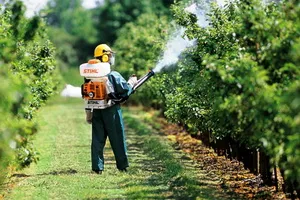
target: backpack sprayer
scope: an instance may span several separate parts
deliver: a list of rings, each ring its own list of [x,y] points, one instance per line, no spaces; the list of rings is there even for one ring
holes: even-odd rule
[[[121,103],[127,100],[129,98],[118,99],[110,98],[110,94],[114,94],[114,87],[109,80],[107,76],[110,72],[110,63],[101,63],[98,59],[93,59],[86,63],[80,65],[80,75],[85,78],[85,80],[81,87],[81,91],[82,97],[85,101],[85,108],[92,109],[104,109],[113,105],[117,103]],[[132,94],[151,77],[155,74],[153,70],[149,70],[147,74],[138,80],[136,84],[133,86],[132,91],[130,95]]]

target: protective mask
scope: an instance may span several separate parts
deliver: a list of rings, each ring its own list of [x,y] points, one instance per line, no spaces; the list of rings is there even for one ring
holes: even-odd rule
[[[110,59],[110,64],[113,65],[115,64],[115,55],[113,54]]]

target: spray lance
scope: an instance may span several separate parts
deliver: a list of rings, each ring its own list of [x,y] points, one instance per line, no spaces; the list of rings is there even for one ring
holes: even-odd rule
[[[155,75],[154,71],[150,69],[149,69],[148,73],[138,80],[137,79],[137,83],[133,86],[132,91],[131,95],[132,94],[142,85],[150,78]]]
[[[122,103],[126,101],[129,97],[131,95],[142,85],[150,78],[155,74],[153,70],[150,69],[148,73],[138,80],[137,80],[136,84],[132,87],[132,89],[131,93],[127,96],[119,99],[115,97],[112,98],[114,102],[118,103]],[[135,77],[135,75],[132,76]]]

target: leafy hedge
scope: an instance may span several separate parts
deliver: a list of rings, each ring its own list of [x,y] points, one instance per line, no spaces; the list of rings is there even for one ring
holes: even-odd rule
[[[32,136],[37,132],[38,126],[34,121],[35,113],[53,93],[57,86],[59,79],[58,73],[56,69],[53,54],[54,50],[45,33],[45,27],[42,21],[39,17],[35,17],[28,19],[24,17],[24,5],[19,1],[15,1],[6,6],[0,14],[1,25],[0,28],[0,76],[1,81],[0,90],[0,111],[1,109],[0,123],[0,183],[4,179],[8,172],[8,166],[20,168],[28,166],[31,163],[37,161],[37,153],[32,146],[31,141]]]
[[[193,15],[182,11],[178,5],[173,8],[177,22],[187,29],[185,33],[190,39],[197,39],[197,45],[189,51],[185,59],[182,59],[174,76],[166,87],[175,89],[166,94],[167,103],[166,115],[174,121],[186,124],[193,128],[202,132],[211,132],[215,138],[222,138],[229,136],[240,143],[244,144],[250,148],[257,148],[268,152],[274,162],[284,169],[285,174],[289,179],[300,181],[300,172],[298,167],[300,163],[300,139],[299,135],[300,125],[299,117],[300,95],[299,91],[300,87],[299,48],[300,6],[298,1],[289,1],[276,4],[264,4],[258,0],[251,0],[243,2],[229,3],[222,9],[213,4],[208,15],[210,22],[208,27],[200,28],[195,21]]]

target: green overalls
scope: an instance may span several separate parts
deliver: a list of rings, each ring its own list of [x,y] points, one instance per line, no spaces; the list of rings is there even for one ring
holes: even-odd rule
[[[93,109],[92,128],[92,141],[91,148],[92,170],[95,171],[104,171],[104,149],[107,137],[108,137],[115,157],[117,168],[120,170],[126,169],[129,165],[127,155],[124,127],[122,116],[122,112],[119,103],[104,109]],[[119,98],[123,97],[128,98],[132,90],[131,86],[127,82],[118,72],[112,71],[108,76],[108,78],[113,85],[115,90],[114,96]]]

